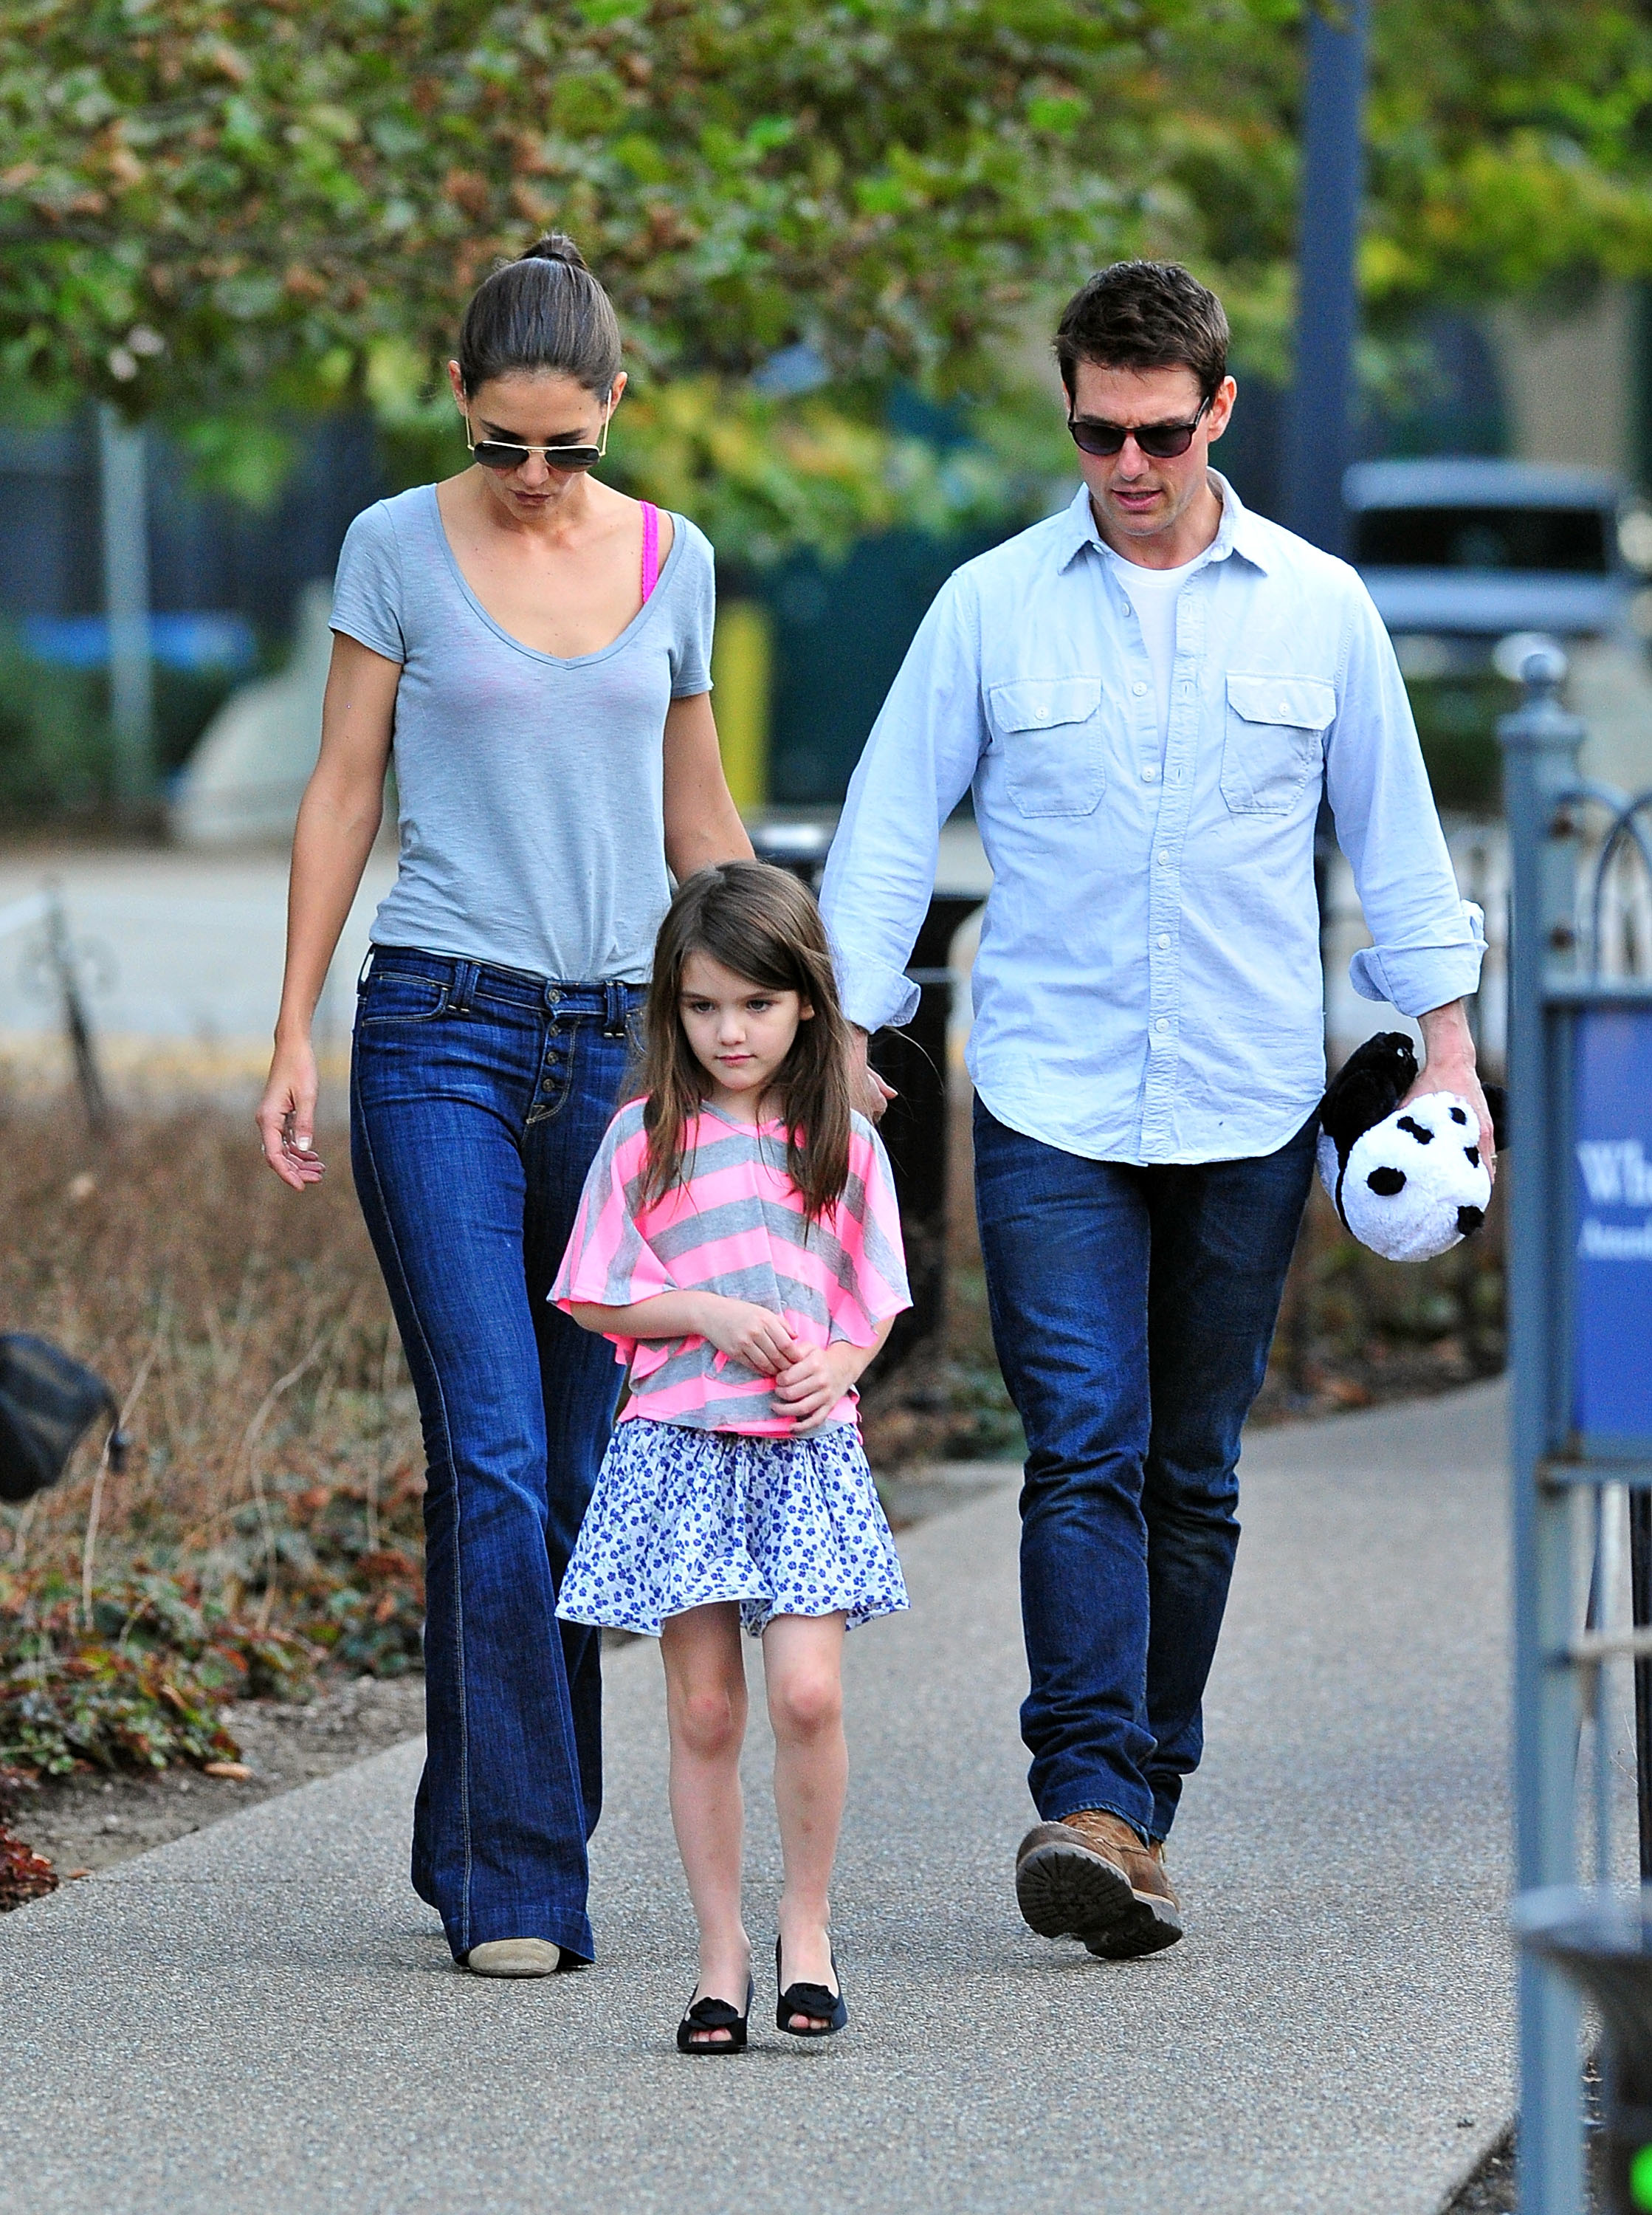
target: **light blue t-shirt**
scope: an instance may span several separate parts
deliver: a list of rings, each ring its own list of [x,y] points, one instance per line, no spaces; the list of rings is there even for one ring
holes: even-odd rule
[[[371,925],[371,941],[496,964],[564,982],[646,981],[656,932],[670,896],[663,838],[663,729],[670,700],[707,692],[714,610],[713,552],[701,531],[680,515],[654,592],[620,636],[599,652],[565,660],[523,644],[493,622],[465,582],[446,537],[433,485],[376,504],[352,524],[340,558],[331,627],[402,666],[395,711],[394,755],[400,801],[400,874]]]

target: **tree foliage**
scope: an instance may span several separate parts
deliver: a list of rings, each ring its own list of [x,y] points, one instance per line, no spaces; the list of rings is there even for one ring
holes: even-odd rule
[[[1161,101],[1148,65],[1153,38],[1184,11],[1180,0],[597,0],[552,9],[437,0],[9,0],[0,71],[7,144],[0,209],[9,242],[3,330],[14,363],[131,392],[300,371],[343,377],[375,341],[397,341],[426,358],[450,347],[456,307],[491,263],[553,224],[574,231],[614,291],[639,361],[653,372],[743,373],[787,342],[806,338],[840,375],[904,373],[952,386],[981,371],[982,346],[1057,259],[1126,236],[1129,198],[1108,181],[1142,171],[1132,143]]]
[[[1371,206],[1362,265],[1367,300],[1380,309],[1400,309],[1425,298],[1469,304],[1547,287],[1563,299],[1594,279],[1652,277],[1652,12],[1633,0],[1385,0],[1376,11],[1380,43],[1371,114]]]
[[[1291,325],[1301,0],[0,0],[0,358],[14,377],[114,396],[135,414],[317,405],[368,396],[395,436],[415,447],[436,428],[431,377],[476,279],[545,227],[573,231],[616,298],[638,379],[627,449],[639,482],[697,488],[750,548],[844,535],[899,512],[944,518],[994,499],[1027,459],[1011,445],[973,478],[880,430],[879,395],[897,377],[940,398],[1002,392],[1026,372],[1026,334],[1075,274],[1123,251],[1176,253],[1221,285],[1251,363],[1283,373]],[[1652,271],[1652,21],[1636,0],[1380,0],[1375,24],[1365,291],[1377,317],[1399,322],[1421,303]],[[811,398],[762,390],[763,365],[805,346],[830,381]],[[220,441],[245,471],[251,448]]]

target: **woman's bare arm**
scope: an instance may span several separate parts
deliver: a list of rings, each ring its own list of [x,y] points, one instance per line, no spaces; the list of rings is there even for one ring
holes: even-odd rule
[[[665,716],[664,746],[664,807],[665,852],[671,872],[679,881],[716,862],[752,857],[752,846],[725,784],[710,693],[673,700]]]
[[[299,1190],[319,1179],[322,1169],[311,1150],[318,1080],[310,1034],[314,1011],[382,819],[384,788],[401,666],[342,634],[335,634],[323,709],[320,755],[302,800],[295,832],[290,884],[285,971],[271,1071],[256,1117],[266,1161],[284,1181]]]

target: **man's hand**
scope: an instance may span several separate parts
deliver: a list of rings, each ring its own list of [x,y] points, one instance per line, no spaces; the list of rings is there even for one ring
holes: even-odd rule
[[[881,1121],[890,1101],[899,1095],[869,1065],[867,1058],[869,1034],[858,1026],[850,1025],[850,1106],[867,1118],[875,1126]]]
[[[1478,1119],[1481,1157],[1495,1182],[1496,1148],[1491,1117],[1477,1071],[1475,1049],[1464,1002],[1459,1000],[1418,1016],[1424,1045],[1425,1063],[1401,1105],[1424,1095],[1450,1091],[1464,1099]]]

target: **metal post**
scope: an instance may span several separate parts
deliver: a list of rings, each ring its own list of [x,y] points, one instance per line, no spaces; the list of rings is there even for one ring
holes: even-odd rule
[[[108,630],[110,709],[114,742],[117,800],[125,810],[142,807],[154,789],[154,681],[150,636],[150,590],[144,433],[126,423],[112,404],[99,409],[99,421],[105,604]]]
[[[1576,861],[1572,838],[1557,835],[1557,796],[1575,782],[1584,726],[1557,703],[1565,658],[1554,649],[1527,659],[1526,704],[1500,722],[1511,854],[1508,1063],[1515,1152],[1509,1220],[1509,1293],[1514,1615],[1514,1791],[1518,1882],[1522,1891],[1576,1881],[1574,1781],[1580,1713],[1577,1684],[1564,1659],[1571,1639],[1570,1505],[1563,1491],[1544,1482],[1544,1462],[1559,1441],[1557,1379],[1560,1363],[1550,1291],[1559,1223],[1553,1179],[1556,1072],[1550,1067],[1544,977],[1572,945]],[[1526,2215],[1580,2215],[1582,2189],[1577,2000],[1551,1965],[1528,1953],[1521,1957],[1520,2204]]]
[[[1642,1885],[1652,1884],[1652,1658],[1640,1656],[1633,1663],[1639,1868]],[[1636,1488],[1629,1494],[1631,1608],[1631,1627],[1638,1630],[1652,1626],[1652,1493]]]
[[[1367,0],[1343,0],[1332,15],[1315,9],[1308,18],[1303,142],[1295,377],[1288,407],[1286,441],[1288,520],[1294,530],[1329,552],[1341,554],[1345,538],[1343,479],[1349,458],[1353,351],[1357,325],[1356,259],[1363,176],[1362,140]]]
[[[953,979],[948,962],[951,940],[980,903],[977,895],[956,896],[937,892],[933,897],[906,973],[921,991],[920,1005],[902,1031],[881,1031],[871,1044],[871,1063],[897,1093],[881,1126],[900,1202],[912,1306],[896,1319],[879,1360],[879,1375],[891,1374],[919,1347],[940,1334],[945,1317],[951,1113],[948,1040]]]
[[[59,993],[66,1036],[89,1126],[100,1137],[108,1130],[109,1114],[91,1027],[80,986],[77,960],[60,893],[55,884],[47,885],[46,954]]]

